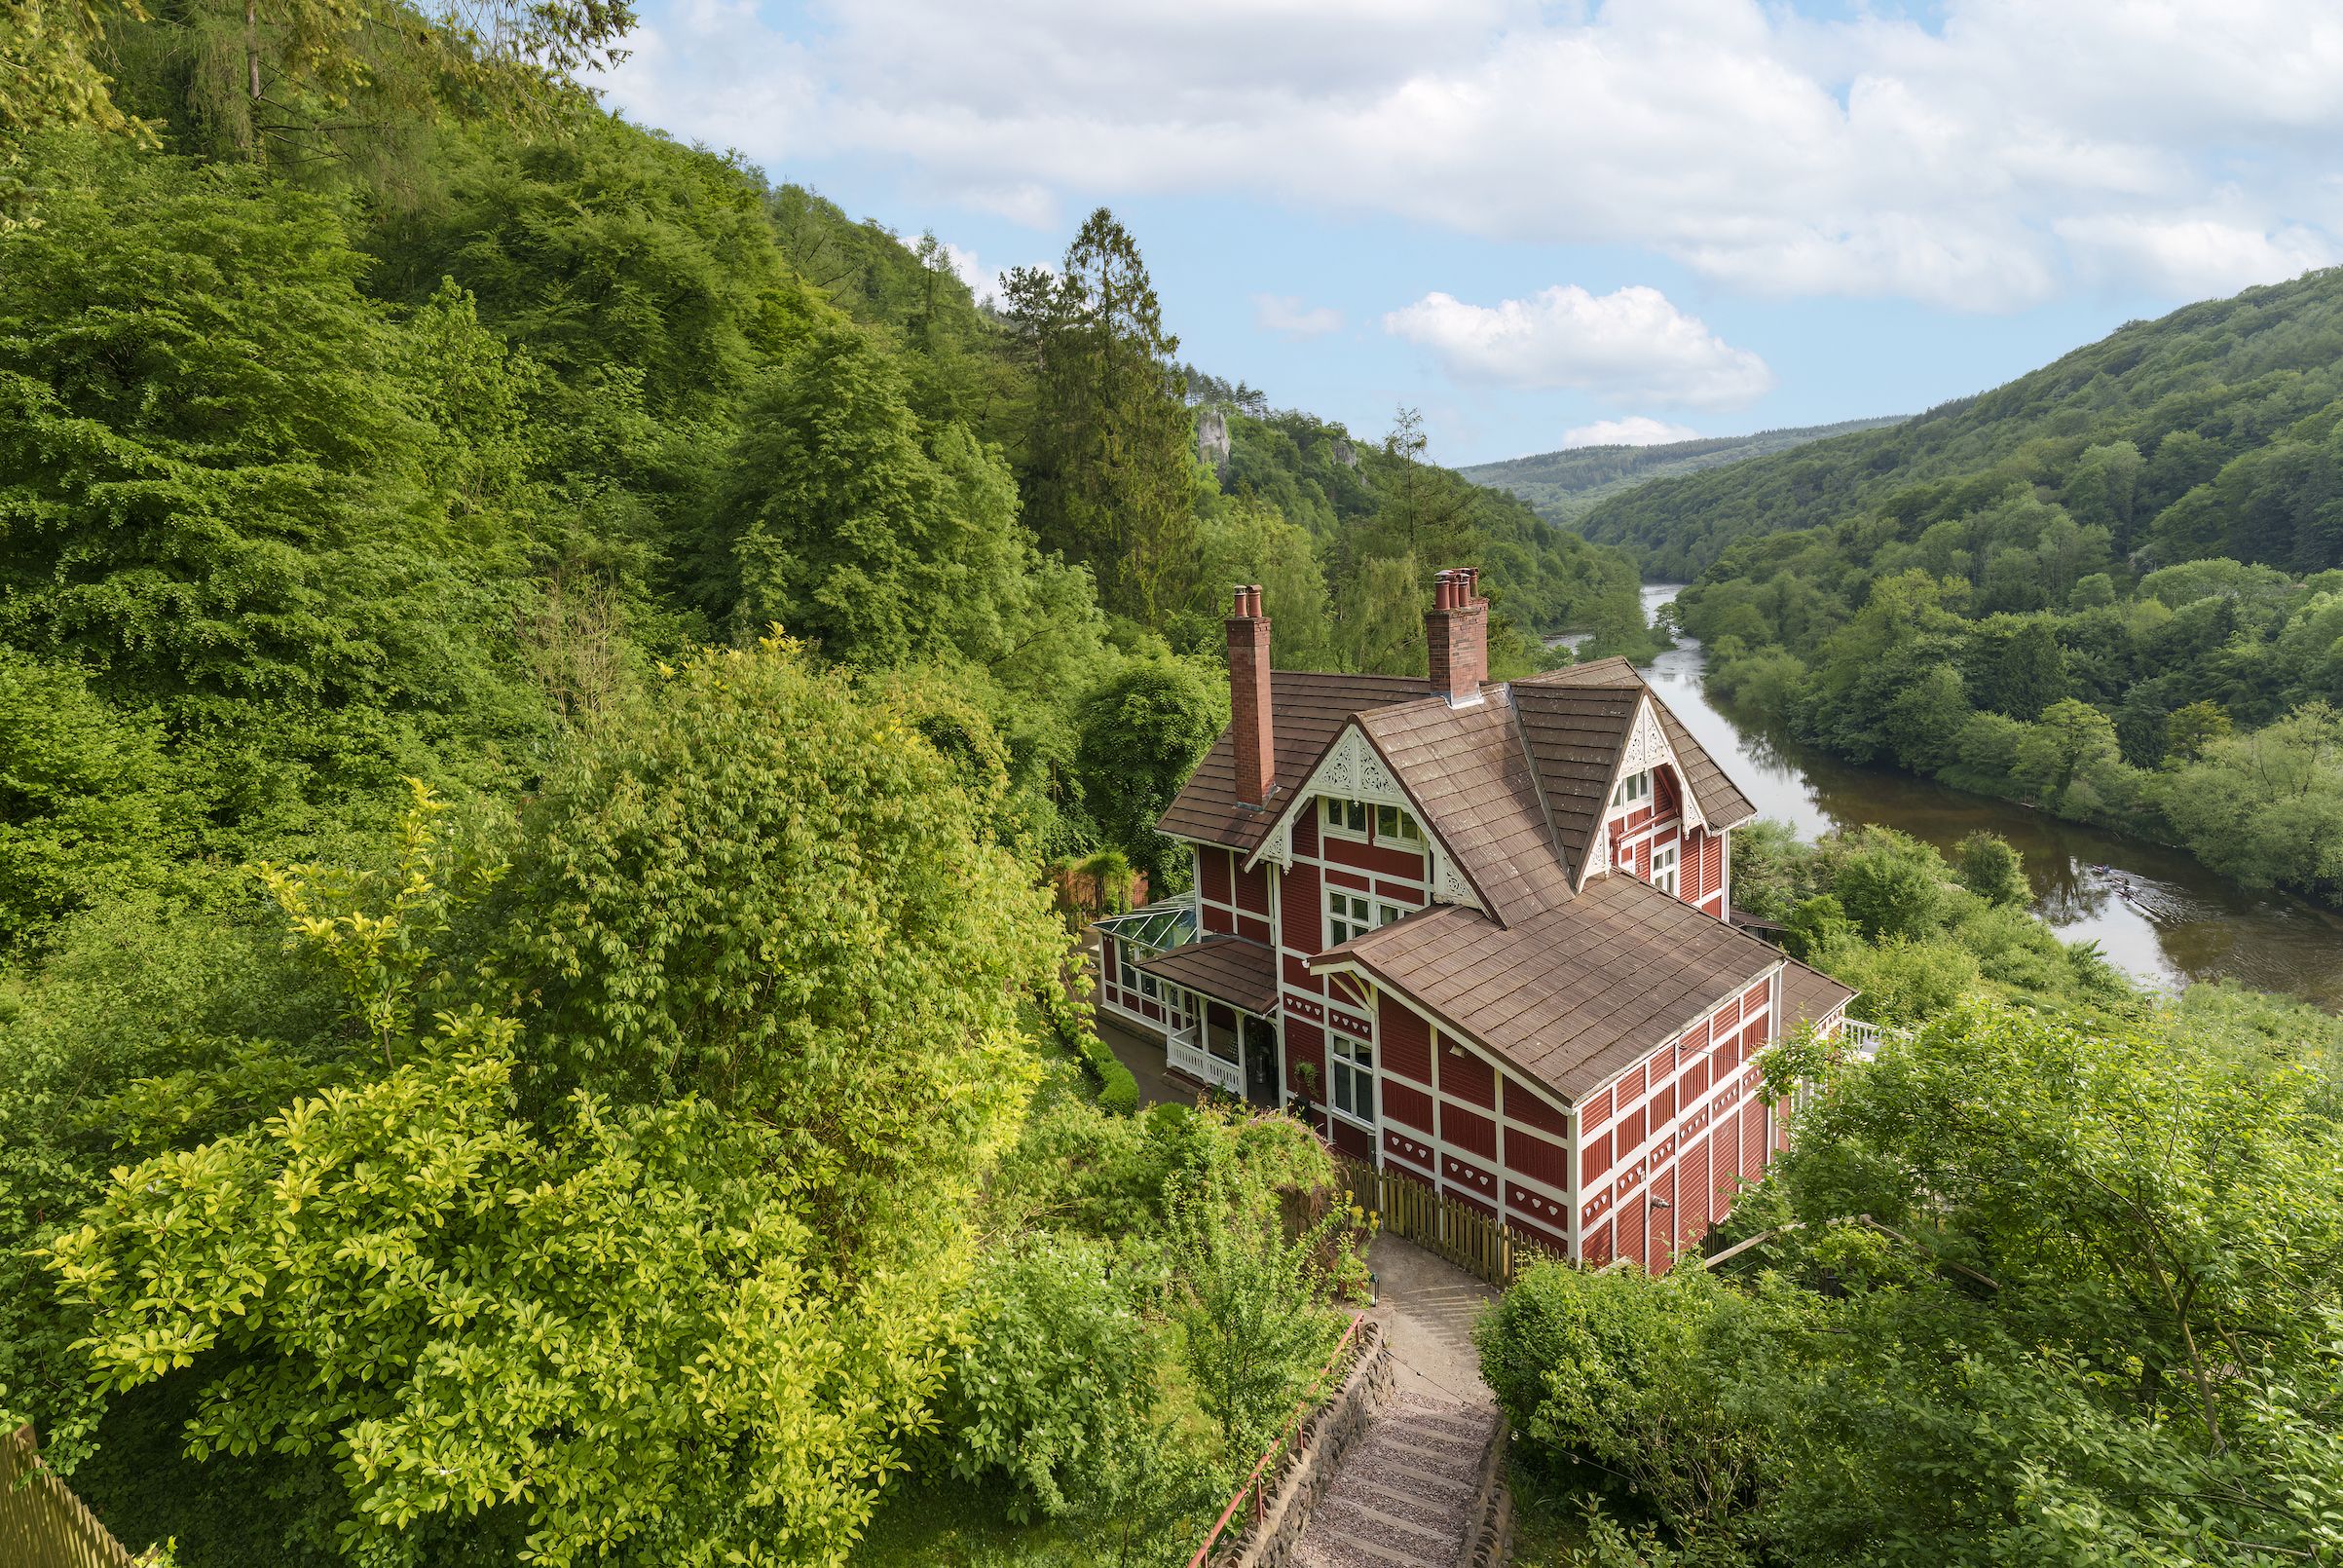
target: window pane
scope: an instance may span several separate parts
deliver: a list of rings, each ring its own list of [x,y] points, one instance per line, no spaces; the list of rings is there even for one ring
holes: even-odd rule
[[[1366,816],[1364,803],[1354,800],[1346,803],[1348,826],[1352,831],[1363,833],[1366,831]]]

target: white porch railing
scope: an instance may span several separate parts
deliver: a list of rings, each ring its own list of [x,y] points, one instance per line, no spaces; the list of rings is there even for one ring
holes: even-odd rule
[[[1860,1061],[1869,1061],[1875,1057],[1885,1034],[1903,1032],[1885,1030],[1878,1024],[1843,1016],[1832,1033],[1846,1045],[1846,1057]],[[1802,1110],[1819,1097],[1821,1086],[1812,1080],[1800,1079],[1794,1087],[1792,1101],[1793,1110]]]
[[[1878,1024],[1851,1018],[1842,1019],[1839,1033],[1847,1043],[1851,1055],[1860,1060],[1869,1060],[1877,1053],[1882,1036],[1882,1027]]]
[[[1245,1092],[1241,1064],[1218,1059],[1204,1047],[1201,1023],[1172,1032],[1167,1038],[1167,1062],[1171,1068],[1241,1098]]]

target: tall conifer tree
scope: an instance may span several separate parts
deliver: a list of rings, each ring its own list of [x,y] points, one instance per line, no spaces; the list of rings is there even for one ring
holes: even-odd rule
[[[1091,567],[1105,604],[1152,625],[1175,604],[1194,552],[1193,460],[1190,418],[1172,357],[1179,344],[1163,329],[1160,307],[1134,241],[1103,206],[1091,214],[1069,248],[1060,273],[1020,268],[1007,281],[1008,315],[1034,375],[1034,404],[1023,448],[1028,518],[1044,544]]]

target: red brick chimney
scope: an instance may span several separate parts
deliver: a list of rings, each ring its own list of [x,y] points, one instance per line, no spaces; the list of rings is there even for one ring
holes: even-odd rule
[[[1243,803],[1257,806],[1265,803],[1274,780],[1270,645],[1272,623],[1262,613],[1260,585],[1237,585],[1232,613],[1226,621],[1227,658],[1230,679],[1237,793]]]
[[[1487,637],[1488,602],[1477,594],[1477,567],[1441,571],[1435,579],[1435,602],[1426,618],[1432,686],[1454,706],[1479,701],[1479,688],[1488,671]]]

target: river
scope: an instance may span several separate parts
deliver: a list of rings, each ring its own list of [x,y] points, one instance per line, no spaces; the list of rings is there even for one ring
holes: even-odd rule
[[[2022,851],[2040,915],[2067,939],[2096,941],[2110,960],[2145,983],[2175,989],[2196,980],[2233,978],[2254,989],[2293,994],[2331,1009],[2343,1009],[2343,916],[2283,894],[2254,892],[2211,872],[2184,852],[2055,819],[2011,802],[1961,792],[1911,774],[1857,766],[1812,750],[1713,706],[1702,690],[1704,656],[1696,641],[1684,639],[1651,665],[1646,676],[1661,697],[1755,803],[1761,815],[1788,822],[1808,839],[1840,826],[1878,822],[1949,850],[1966,834],[1982,828],[1999,834]],[[1647,617],[1670,603],[1679,585],[1647,583],[1642,593]]]

